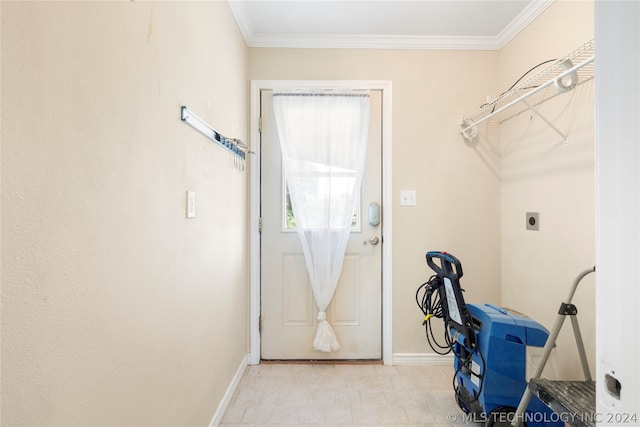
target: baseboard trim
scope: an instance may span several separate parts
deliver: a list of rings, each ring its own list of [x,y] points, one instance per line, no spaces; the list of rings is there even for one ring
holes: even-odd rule
[[[208,427],[218,427],[221,423],[225,413],[230,404],[248,365],[250,355],[244,355],[239,366],[216,411]]]
[[[453,366],[453,354],[444,355],[440,355],[433,353],[393,353],[393,365],[444,365]]]

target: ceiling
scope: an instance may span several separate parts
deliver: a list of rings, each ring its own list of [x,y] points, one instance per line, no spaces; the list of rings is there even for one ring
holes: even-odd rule
[[[313,0],[227,0],[249,48],[250,47],[313,48],[431,49],[499,50],[549,6],[554,0]]]

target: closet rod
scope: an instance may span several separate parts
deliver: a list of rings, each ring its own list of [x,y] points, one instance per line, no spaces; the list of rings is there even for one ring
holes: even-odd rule
[[[221,145],[224,148],[230,151],[237,156],[244,160],[249,151],[246,145],[240,139],[228,138],[219,133],[191,111],[185,106],[181,106],[181,120],[187,123],[197,130],[205,136]]]
[[[544,83],[527,93],[519,97],[479,120],[470,124],[463,128],[461,132],[464,136],[467,131],[516,104],[524,100],[552,84],[556,81],[560,81],[565,77],[575,72],[585,66],[594,61],[596,55],[592,55],[591,57],[576,65],[560,74],[556,77]]]

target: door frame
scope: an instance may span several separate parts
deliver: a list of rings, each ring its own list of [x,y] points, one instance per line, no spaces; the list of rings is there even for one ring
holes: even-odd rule
[[[260,170],[261,158],[259,125],[260,111],[260,91],[264,90],[295,87],[321,88],[325,87],[340,88],[382,90],[382,204],[382,234],[383,238],[382,251],[382,358],[384,365],[392,365],[392,189],[392,81],[366,80],[251,80],[250,121],[250,147],[256,152],[252,154],[249,170],[250,174],[249,229],[250,284],[249,289],[250,311],[249,327],[250,331],[250,351],[248,363],[255,366],[260,363],[261,338],[259,330],[259,319],[261,310],[260,283],[260,235],[259,228],[260,206]]]

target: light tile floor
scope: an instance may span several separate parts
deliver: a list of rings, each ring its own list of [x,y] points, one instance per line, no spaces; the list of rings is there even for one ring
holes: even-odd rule
[[[248,367],[235,395],[223,418],[221,427],[302,426],[420,426],[424,427],[457,426],[476,426],[480,424],[467,423],[464,415],[455,402],[452,386],[453,369],[447,366],[403,366],[320,364],[263,364]]]

